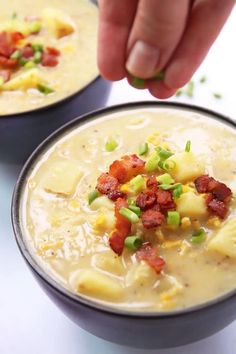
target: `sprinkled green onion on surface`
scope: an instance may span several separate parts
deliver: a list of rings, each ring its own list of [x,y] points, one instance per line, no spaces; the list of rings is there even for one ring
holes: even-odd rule
[[[29,60],[26,59],[22,57],[19,59],[19,63],[21,66],[25,66],[28,62]]]
[[[16,11],[15,10],[12,14],[11,19],[14,20],[18,17],[18,15]]]
[[[161,175],[157,177],[156,178],[156,179],[160,184],[169,185],[173,183],[174,183],[174,179],[167,173]]]
[[[34,61],[28,61],[24,66],[25,69],[31,69],[35,67],[35,65],[36,65]]]
[[[175,226],[180,224],[180,214],[176,211],[168,211],[167,218],[167,224],[170,225],[175,225]]]
[[[128,183],[134,193],[140,192],[144,187],[145,189],[145,180],[141,175],[137,175],[137,176],[130,180],[129,183]]]
[[[131,81],[131,85],[136,88],[140,89],[144,89],[145,87],[145,80],[137,77],[133,77]]]
[[[199,82],[201,83],[205,83],[207,80],[206,76],[204,75],[200,78]]]
[[[223,96],[219,93],[213,93],[214,98],[219,99],[223,98],[221,97]]]
[[[155,150],[157,151],[159,155],[161,160],[165,160],[174,154],[173,153],[173,152],[170,151],[162,148],[161,147],[157,147]]]
[[[88,204],[91,205],[93,201],[99,197],[100,196],[100,192],[99,194],[98,190],[95,190],[91,192],[88,194]]]
[[[176,97],[180,97],[183,93],[183,90],[179,89],[179,91],[178,89],[175,95]]]
[[[177,183],[175,184],[163,184],[159,185],[159,188],[165,190],[173,190],[179,187],[179,186],[183,186],[182,185],[181,183]]]
[[[175,161],[169,160],[168,161],[164,161],[162,165],[162,167],[163,169],[169,171],[167,170],[171,170],[175,168],[176,166],[176,165]]]
[[[134,199],[130,197],[130,198],[127,199],[127,201],[130,207],[131,206],[136,206],[136,204],[135,199]]]
[[[39,52],[37,51],[42,52],[43,52],[43,45],[38,43],[32,43],[31,46],[34,52]]]
[[[132,211],[139,217],[141,216],[141,209],[138,207],[134,205],[129,205],[129,209]]]
[[[14,51],[10,58],[13,59],[18,60],[16,59],[20,59],[22,54],[21,54],[20,50],[15,50],[17,51]]]
[[[126,238],[124,243],[126,247],[130,250],[135,250],[139,249],[142,245],[142,239],[140,237],[136,236],[130,236]]]
[[[152,172],[158,169],[158,164],[160,160],[159,154],[156,152],[154,152],[146,162],[145,166],[145,170],[148,172]]]
[[[139,145],[139,154],[140,156],[145,155],[148,153],[149,149],[148,143],[146,142],[142,143]]]
[[[192,98],[193,96],[194,86],[195,86],[193,81],[191,79],[187,85],[186,93],[188,97]]]
[[[189,139],[186,143],[185,148],[185,152],[190,152],[191,148],[191,142]]]
[[[178,184],[173,190],[173,193],[172,194],[174,199],[178,199],[181,195],[183,193],[183,189],[182,184]]]
[[[164,79],[165,75],[164,71],[161,71],[159,72],[152,78],[158,81],[162,81]]]
[[[129,209],[124,207],[121,207],[119,211],[120,214],[126,218],[132,223],[134,224],[139,222],[139,218],[136,213],[135,213]]]
[[[46,85],[41,84],[40,83],[37,87],[40,92],[46,95],[50,94],[51,93],[55,92],[54,89],[53,89],[50,87]]]
[[[40,31],[42,27],[42,26],[41,22],[37,21],[34,21],[29,24],[29,29],[30,33],[36,33],[40,32]]]
[[[41,62],[42,56],[42,52],[40,51],[36,51],[34,55],[33,61],[37,64]]]
[[[108,140],[105,145],[105,148],[107,152],[111,152],[115,150],[116,149],[118,145],[117,141],[116,141],[113,139],[109,140]]]
[[[196,231],[193,233],[191,239],[190,237],[190,242],[194,244],[198,244],[202,243],[205,239],[206,237],[206,233],[204,229],[202,228],[200,228],[200,229]]]

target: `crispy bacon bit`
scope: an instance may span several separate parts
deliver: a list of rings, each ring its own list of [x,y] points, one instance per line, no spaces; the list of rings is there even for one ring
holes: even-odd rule
[[[14,43],[16,43],[21,40],[25,38],[25,36],[20,32],[14,32],[12,33],[11,34],[11,38]]]
[[[147,188],[152,190],[156,192],[158,188],[158,183],[155,176],[151,176],[150,179],[149,177],[146,183]]]
[[[9,81],[11,76],[11,71],[6,69],[7,70],[0,70],[0,77],[2,77],[4,81],[5,82]]]
[[[113,162],[110,166],[109,173],[116,178],[117,178],[120,183],[128,182],[131,178],[143,173],[144,171],[145,162],[138,157],[136,156],[138,155],[132,154],[134,155],[129,155],[123,156],[121,160],[117,160]]]
[[[98,178],[97,183],[97,187],[96,187],[101,194],[106,194],[108,195],[109,193],[118,189],[118,184],[119,186],[118,180],[114,177],[108,174],[109,173],[104,173]]]
[[[212,177],[209,177],[208,175],[204,175],[199,177],[195,180],[195,184],[196,188],[199,193],[212,193],[215,197],[217,199],[221,201],[227,202],[231,199],[232,193],[231,189],[227,187],[224,183],[217,181]]]
[[[27,44],[29,45],[26,45],[23,49],[22,47],[21,53],[23,57],[27,59],[32,57],[34,54],[34,52],[31,46],[32,45]]]
[[[227,187],[224,183],[218,182],[217,181],[217,185],[213,188],[212,192],[213,194],[216,198],[217,199],[224,202],[228,202],[231,199],[232,193],[231,189]]]
[[[13,59],[8,59],[3,56],[0,56],[0,66],[2,66],[2,67],[7,69],[11,69],[17,66],[18,63],[17,60]]]
[[[143,212],[141,216],[141,218],[143,225],[146,229],[149,229],[157,227],[161,225],[165,218],[165,216],[159,211],[154,209],[150,209],[148,210]]]
[[[162,270],[165,264],[165,262],[162,258],[157,255],[157,250],[148,242],[146,243],[144,243],[140,249],[136,252],[136,257],[138,261],[144,260],[145,261],[158,273],[160,273]]]
[[[50,54],[54,56],[59,56],[60,55],[60,51],[57,49],[53,47],[47,47],[46,49],[49,55]]]
[[[9,58],[14,51],[14,45],[12,41],[12,38],[10,34],[6,32],[0,32],[0,55],[4,57]]]
[[[128,207],[128,204],[126,200],[121,198],[118,198],[115,204],[115,214],[116,220],[115,229],[112,233],[109,239],[109,244],[113,251],[119,255],[121,255],[124,247],[124,241],[126,237],[130,234],[131,228],[131,222],[120,214],[119,211],[121,207]]]
[[[204,193],[208,192],[208,187],[210,180],[211,182],[212,177],[210,177],[207,175],[203,175],[199,177],[194,181],[195,185],[196,188],[199,193]]]
[[[126,196],[126,194],[118,190],[114,190],[112,191],[107,194],[108,198],[112,200],[112,201],[116,201],[119,198],[125,198]]]
[[[214,198],[213,200],[211,195],[211,198],[208,198],[207,200],[207,204],[208,210],[214,214],[215,214],[222,219],[224,219],[226,217],[228,210],[228,209],[224,202],[221,201]]]
[[[141,210],[145,210],[151,207],[155,204],[156,200],[156,196],[155,192],[154,192],[150,190],[146,190],[146,191],[140,193],[137,198],[136,201],[137,206],[140,207]]]
[[[48,53],[46,52],[44,52],[42,56],[42,65],[45,66],[50,67],[54,67],[58,65],[58,60],[56,56]]]

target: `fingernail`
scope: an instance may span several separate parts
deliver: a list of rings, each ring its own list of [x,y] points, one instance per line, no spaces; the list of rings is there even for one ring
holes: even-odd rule
[[[135,76],[146,79],[147,78],[151,78],[156,72],[157,67],[160,55],[160,50],[156,47],[150,45],[144,42],[139,40],[134,45],[129,55],[128,59],[126,63],[126,68],[128,72]]]

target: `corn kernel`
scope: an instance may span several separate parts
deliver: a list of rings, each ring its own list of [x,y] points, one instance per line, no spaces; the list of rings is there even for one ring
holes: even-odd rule
[[[73,209],[79,209],[79,205],[80,207],[78,200],[73,199],[73,201],[72,199],[69,203],[69,206]]]
[[[94,225],[94,229],[98,231],[100,230],[104,230],[102,229],[106,228],[106,224],[107,220],[106,216],[104,214],[100,214],[96,219]]]
[[[216,217],[212,217],[208,219],[207,224],[209,225],[217,228],[221,226],[221,222],[218,217],[214,216]]]
[[[128,184],[124,184],[120,187],[120,191],[124,193],[130,193],[130,188]]]
[[[194,230],[198,230],[201,226],[200,222],[198,220],[194,220],[193,219],[192,224]]]
[[[191,221],[189,217],[183,217],[181,220],[181,228],[184,229],[189,228],[191,225]]]
[[[166,241],[162,243],[162,247],[166,249],[167,249],[173,248],[181,246],[182,242],[182,240],[169,240],[171,241]]]
[[[160,136],[160,132],[156,132],[148,136],[147,141],[148,142],[156,146],[160,145],[161,140]]]

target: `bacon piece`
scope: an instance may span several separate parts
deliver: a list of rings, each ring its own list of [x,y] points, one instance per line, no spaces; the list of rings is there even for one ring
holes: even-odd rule
[[[151,176],[150,179],[149,177],[146,183],[147,188],[152,190],[156,192],[158,188],[158,183],[155,176]]]
[[[157,272],[155,273],[160,273],[162,270],[165,264],[165,261],[161,257],[157,255],[157,250],[148,242],[146,243],[144,243],[140,249],[136,252],[136,257],[138,261],[144,260],[145,261]]]
[[[44,52],[42,56],[42,65],[45,66],[50,67],[54,67],[58,65],[58,60],[56,56],[54,55],[52,55],[46,52]]]
[[[167,190],[164,190],[158,189],[156,194],[157,198],[157,202],[159,205],[162,212],[164,213],[169,210],[174,210],[176,209],[176,205],[173,199],[171,191]]]
[[[217,183],[212,189],[212,193],[215,197],[217,199],[224,202],[228,202],[231,199],[232,193],[231,189],[227,187],[224,183],[218,182]],[[210,183],[209,186],[211,183],[210,181]]]
[[[210,212],[216,215],[222,219],[223,219],[226,217],[228,210],[228,209],[224,202],[216,199],[211,195],[209,195],[206,201],[208,209]]]
[[[132,154],[134,155],[129,155],[123,156],[121,160],[115,160],[110,166],[109,173],[116,178],[117,178],[120,183],[123,183],[128,181],[133,177],[137,176],[139,174],[143,173],[144,171],[145,162],[138,157],[136,156],[138,155]]]
[[[150,209],[146,211],[145,211],[141,214],[141,218],[143,225],[146,229],[149,229],[157,227],[161,225],[165,218],[165,216],[159,211],[154,209]]]
[[[155,204],[156,200],[156,193],[151,190],[147,190],[145,191],[140,193],[137,198],[136,201],[137,206],[140,207],[141,210],[146,210],[153,206]]]
[[[11,69],[17,66],[18,63],[17,60],[13,59],[9,59],[3,56],[0,56],[0,66],[2,66],[2,67],[7,69]]]
[[[105,194],[107,195],[111,192],[118,189],[119,184],[117,179],[107,173],[104,173],[98,178],[97,183],[97,187],[96,187],[101,194]]]
[[[23,57],[27,59],[33,57],[34,53],[32,46],[29,44],[27,45],[26,46],[22,48],[21,53]]]
[[[223,183],[216,180],[212,177],[209,177],[208,175],[204,175],[199,177],[195,180],[195,184],[196,188],[199,193],[205,193],[209,192],[213,194],[215,198],[221,201],[228,202],[232,196],[232,192],[230,188],[229,188]]]
[[[60,55],[60,51],[57,49],[53,47],[47,47],[46,49],[47,53],[52,55],[55,56],[59,56]]]
[[[25,36],[20,32],[12,32],[11,35],[12,42],[15,44],[19,41],[25,38]]]
[[[119,198],[125,198],[126,196],[126,194],[118,190],[113,190],[107,194],[108,198],[112,200],[112,201],[116,201]]]
[[[203,175],[199,177],[194,181],[195,185],[196,188],[199,193],[204,193],[208,192],[208,188],[209,182],[214,178],[207,176],[209,175]]]
[[[115,230],[114,230],[109,238],[109,244],[113,251],[119,255],[121,255],[124,247],[124,242],[126,237],[130,234],[131,228],[131,222],[120,214],[119,211],[121,207],[128,207],[128,204],[126,200],[121,198],[118,198],[115,204],[115,215],[116,219]]]
[[[14,51],[14,45],[12,41],[12,39],[10,33],[6,32],[0,32],[0,55],[4,57],[9,58]]]
[[[0,77],[2,77],[4,81],[5,82],[9,81],[11,76],[11,70],[7,70],[8,69],[4,70],[0,70]]]

